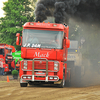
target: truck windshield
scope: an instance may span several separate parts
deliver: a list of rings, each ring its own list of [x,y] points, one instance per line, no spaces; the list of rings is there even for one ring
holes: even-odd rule
[[[6,48],[6,54],[8,55],[12,55],[12,48]]]
[[[29,47],[44,48],[49,48],[62,49],[62,45],[63,35],[63,31],[56,31],[42,30],[36,30],[28,29],[24,29],[23,32],[23,37],[22,46],[25,47]]]
[[[4,55],[4,49],[2,48],[0,48],[0,55]]]

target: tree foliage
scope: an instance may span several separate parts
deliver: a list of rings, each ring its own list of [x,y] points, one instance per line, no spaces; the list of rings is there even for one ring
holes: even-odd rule
[[[33,6],[34,8],[34,5],[30,2],[32,1],[26,0],[8,0],[8,2],[4,2],[4,6],[3,9],[5,13],[5,17],[1,18],[0,19],[0,43],[6,43],[12,45],[16,47],[16,49],[20,49],[20,47],[18,46],[16,46],[16,33],[21,33],[22,31],[22,25],[26,22],[30,21],[34,21],[34,13],[33,13],[34,11],[32,7]],[[36,0],[34,0],[34,2],[35,4]]]

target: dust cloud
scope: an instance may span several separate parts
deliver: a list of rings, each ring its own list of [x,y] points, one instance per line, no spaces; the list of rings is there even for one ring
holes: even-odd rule
[[[80,50],[82,54],[82,66],[84,66],[84,74],[82,76],[82,80],[81,84],[82,82],[81,86],[87,86],[96,85],[100,84],[100,44],[99,46],[100,38],[100,25],[95,23],[90,23],[78,21],[74,19],[70,18],[69,23],[70,30],[69,35],[72,35],[70,36],[72,39],[73,35],[73,30],[75,30],[76,40],[78,40],[81,45],[79,46],[81,47]],[[84,43],[81,44],[81,40],[84,39]]]
[[[81,49],[80,49],[82,54],[82,58],[83,58],[82,64],[84,67],[84,74],[82,77],[82,86],[84,86],[95,85],[100,84],[100,43],[99,45],[100,39],[100,12],[100,0],[38,0],[36,7],[35,14],[36,18],[36,22],[39,21],[41,22],[45,20],[49,20],[50,22],[52,21],[51,17],[54,17],[53,22],[58,23],[67,23],[69,26],[69,39],[73,39],[78,40],[81,45]],[[84,38],[84,43],[82,43],[82,41]],[[75,35],[75,39],[74,37]]]

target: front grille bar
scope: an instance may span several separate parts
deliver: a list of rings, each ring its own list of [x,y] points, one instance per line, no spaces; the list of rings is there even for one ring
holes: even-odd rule
[[[34,81],[34,58],[32,61],[32,81]]]
[[[34,65],[34,61],[37,60],[46,60],[46,80],[44,81],[48,82],[48,60],[44,58],[34,58],[32,62],[32,81],[34,81],[34,70],[35,72]]]
[[[46,80],[48,83],[48,60],[46,58]]]
[[[22,60],[21,63],[21,69],[24,71],[31,71],[33,70],[23,69],[22,66],[22,62],[25,61],[25,60]],[[45,69],[41,70],[43,69],[39,70],[41,69],[34,69],[34,71],[46,71]],[[48,72],[58,72],[60,70],[54,71],[48,70]],[[33,65],[33,60],[26,60],[27,61],[32,61],[32,67]],[[53,62],[55,61],[50,61],[46,60],[49,62]],[[34,60],[37,61],[39,60]],[[48,63],[47,62],[47,64],[48,64]]]
[[[36,70],[37,71],[46,71],[46,77],[45,81],[48,82],[48,72],[59,72],[57,71],[52,71],[48,70],[48,65],[48,60],[44,58],[35,58],[32,60],[26,60],[28,61],[32,61],[32,70],[27,70],[22,68],[22,63],[25,59],[21,61],[21,69],[24,71],[32,71],[32,81],[34,81],[34,80],[35,74],[34,76]],[[46,70],[39,70],[33,68],[35,68],[34,63],[36,61],[42,61],[45,60],[46,62]],[[55,62],[53,61],[49,61],[50,62]],[[36,81],[36,80],[35,79],[35,81]]]

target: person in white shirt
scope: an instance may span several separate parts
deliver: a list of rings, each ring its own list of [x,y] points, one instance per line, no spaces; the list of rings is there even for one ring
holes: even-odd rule
[[[3,63],[0,59],[0,75],[2,75],[3,65]]]
[[[4,75],[4,70],[5,68],[3,66],[3,60],[0,60],[0,75]]]

